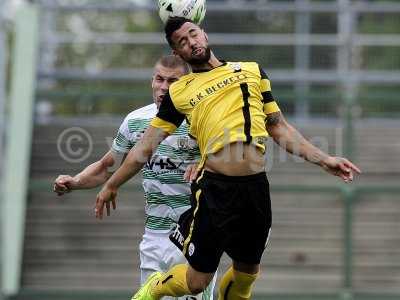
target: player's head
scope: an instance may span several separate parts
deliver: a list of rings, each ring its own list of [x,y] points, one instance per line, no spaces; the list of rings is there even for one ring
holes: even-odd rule
[[[180,57],[173,55],[168,55],[160,58],[155,65],[152,80],[153,99],[158,108],[164,96],[167,92],[169,87],[172,83],[176,81],[182,76],[190,72],[190,67]]]
[[[211,51],[208,45],[208,38],[204,30],[190,20],[180,17],[171,17],[165,25],[165,30],[166,38],[169,44],[174,51],[174,53],[178,55],[187,62],[192,65],[201,65],[207,63],[210,59],[211,55]]]

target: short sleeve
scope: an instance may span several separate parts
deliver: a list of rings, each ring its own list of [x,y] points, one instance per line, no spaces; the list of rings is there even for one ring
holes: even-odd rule
[[[134,145],[129,137],[130,135],[128,125],[128,118],[126,118],[120,126],[116,136],[113,141],[112,146],[112,150],[113,150],[120,153],[128,153],[130,150]]]
[[[152,120],[151,125],[152,126],[160,129],[171,134],[181,125],[185,118],[185,115],[179,112],[174,105],[170,96],[168,92],[164,97],[162,101],[158,112],[155,118]]]
[[[279,107],[277,103],[272,94],[271,85],[270,81],[268,77],[262,68],[259,67],[260,75],[261,76],[260,83],[260,88],[262,97],[262,101],[264,105],[264,114],[268,114],[280,111]]]

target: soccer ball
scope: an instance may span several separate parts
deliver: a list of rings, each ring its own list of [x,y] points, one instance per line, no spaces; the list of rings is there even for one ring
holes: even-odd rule
[[[159,12],[160,17],[164,24],[167,22],[169,17],[183,17],[192,20],[194,23],[199,24],[203,21],[206,11],[206,0],[158,0]]]

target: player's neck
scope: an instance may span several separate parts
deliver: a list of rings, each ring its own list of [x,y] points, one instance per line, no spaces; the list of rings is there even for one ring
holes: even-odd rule
[[[193,71],[208,71],[213,69],[222,65],[223,63],[215,57],[215,56],[211,51],[211,55],[210,58],[207,63],[199,65],[191,65]]]

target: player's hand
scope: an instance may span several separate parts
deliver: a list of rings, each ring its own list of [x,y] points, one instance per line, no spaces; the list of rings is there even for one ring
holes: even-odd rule
[[[117,190],[114,190],[110,188],[106,185],[104,185],[102,189],[98,194],[96,199],[95,210],[95,217],[101,220],[103,217],[104,211],[104,207],[106,207],[107,216],[110,216],[110,202],[114,211],[116,208],[116,201],[115,201],[117,194]]]
[[[198,164],[192,164],[187,167],[185,172],[184,175],[184,180],[191,183],[197,178],[198,174]]]
[[[67,175],[59,175],[54,182],[53,187],[53,191],[59,196],[63,195],[72,191],[73,187],[79,184],[79,180],[78,180],[71,176]]]
[[[360,174],[361,170],[355,165],[348,160],[344,158],[340,157],[330,157],[324,161],[322,165],[323,169],[324,169],[329,173],[336,176],[340,177],[344,182],[348,183],[354,180],[354,173]]]

